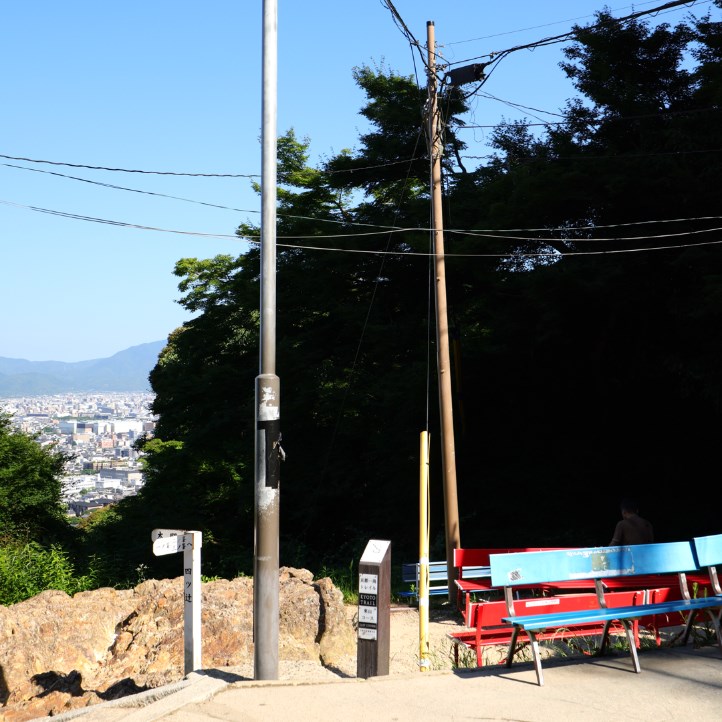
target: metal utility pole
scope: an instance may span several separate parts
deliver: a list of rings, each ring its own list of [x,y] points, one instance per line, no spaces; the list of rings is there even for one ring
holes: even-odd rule
[[[449,344],[449,333],[447,313],[441,181],[441,157],[443,150],[438,108],[434,22],[427,21],[428,82],[428,139],[431,168],[431,188],[436,282],[435,283],[437,354],[440,406],[445,519],[447,571],[449,601],[454,601],[456,572],[453,562],[453,549],[460,548],[460,538],[457,489]]]
[[[263,0],[262,142],[261,225],[260,373],[255,383],[256,424],[255,443],[255,497],[254,580],[253,633],[254,637],[254,679],[259,680],[278,680],[279,595],[279,468],[282,451],[280,447],[280,381],[275,372],[276,328],[276,240],[277,88],[277,0]]]

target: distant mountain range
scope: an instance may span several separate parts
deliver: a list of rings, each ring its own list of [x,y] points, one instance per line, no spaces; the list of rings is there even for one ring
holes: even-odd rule
[[[151,391],[148,375],[157,363],[159,352],[166,346],[166,341],[156,341],[135,346],[119,352],[108,358],[76,362],[44,361],[40,362],[0,357],[0,397],[31,396],[75,392],[124,392]]]

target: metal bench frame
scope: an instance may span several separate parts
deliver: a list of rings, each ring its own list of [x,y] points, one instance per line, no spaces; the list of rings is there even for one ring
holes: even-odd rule
[[[718,645],[722,651],[720,620],[722,613],[722,596],[716,566],[722,562],[722,534],[697,538],[692,542],[678,542],[617,547],[601,547],[563,551],[492,555],[490,559],[492,585],[503,586],[508,615],[501,620],[514,626],[507,654],[506,666],[510,667],[517,651],[528,642],[518,643],[519,632],[525,632],[531,647],[538,684],[543,686],[543,676],[538,636],[548,630],[604,623],[598,655],[605,654],[608,644],[610,627],[614,623],[621,624],[625,631],[635,672],[641,672],[632,622],[646,616],[676,613],[688,615],[681,643],[686,645],[698,612],[706,612],[715,629]],[[593,580],[599,608],[520,616],[514,613],[514,588],[529,583],[539,584],[572,580]],[[681,599],[630,606],[609,607],[605,598],[604,577],[622,578],[671,573],[678,574]],[[685,573],[702,568],[708,569],[713,596],[691,598]]]

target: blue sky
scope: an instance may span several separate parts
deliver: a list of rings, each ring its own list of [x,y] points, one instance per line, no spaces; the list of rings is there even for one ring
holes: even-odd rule
[[[181,306],[173,266],[179,258],[241,253],[246,247],[233,236],[239,222],[259,220],[260,198],[253,193],[249,176],[261,173],[262,0],[208,0],[204,3],[162,0],[89,1],[11,0],[0,8],[0,65],[3,69],[3,111],[0,115],[0,308],[0,356],[36,360],[76,361],[106,357],[131,346],[162,339],[190,317]],[[382,64],[405,76],[421,73],[421,64],[381,0],[278,0],[278,133],[293,127],[298,136],[310,138],[312,161],[355,146],[365,123],[359,112],[365,98],[351,78],[354,66]],[[596,0],[455,0],[450,3],[396,0],[392,3],[414,37],[425,46],[428,20],[433,22],[438,50],[451,64],[567,32],[575,23],[587,25],[605,4]],[[574,91],[558,66],[564,45],[513,53],[499,63],[483,89],[490,97],[475,97],[468,122],[481,126],[519,118],[554,120],[552,116],[510,104],[557,113]],[[691,10],[699,16],[713,6],[705,0],[660,15],[653,22],[678,22]],[[611,1],[606,4],[617,17],[658,6],[664,2]],[[483,155],[488,129],[466,131],[467,153]],[[246,177],[194,177],[158,174],[225,174]],[[142,171],[134,173],[74,167],[67,164]],[[92,222],[67,215],[114,222]]]

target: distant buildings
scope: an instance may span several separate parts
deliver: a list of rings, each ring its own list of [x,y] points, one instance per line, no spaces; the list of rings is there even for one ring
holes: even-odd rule
[[[135,494],[144,482],[139,453],[132,446],[144,434],[153,435],[156,419],[150,412],[153,393],[113,393],[82,393],[0,399],[0,410],[10,415],[14,426],[27,433],[34,434],[41,445],[53,445],[73,458],[66,464],[66,474],[63,480],[63,497],[70,515],[85,516],[93,510],[111,504],[125,496]]]

